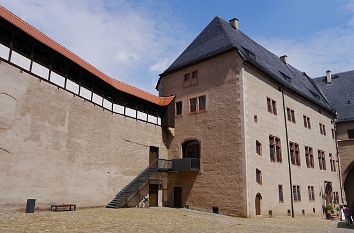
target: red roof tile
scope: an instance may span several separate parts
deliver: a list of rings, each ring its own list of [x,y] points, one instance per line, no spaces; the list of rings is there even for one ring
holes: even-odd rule
[[[72,52],[50,38],[43,33],[38,30],[18,17],[14,14],[2,6],[0,6],[0,16],[13,25],[35,39],[40,42],[66,57],[67,58],[113,87],[118,90],[148,101],[157,105],[163,106],[167,105],[173,100],[174,96],[164,97],[160,97],[144,91],[112,78],[102,72]]]

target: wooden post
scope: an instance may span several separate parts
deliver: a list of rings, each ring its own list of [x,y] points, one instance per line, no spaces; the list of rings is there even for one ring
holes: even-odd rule
[[[13,47],[13,42],[15,34],[14,30],[13,32],[12,30],[11,41],[10,39],[10,44],[9,48],[10,48],[8,59],[9,63],[11,60],[12,53]]]
[[[32,69],[34,57],[34,52],[35,48],[33,44],[31,53],[30,57],[31,63],[30,61],[30,66],[29,71],[32,72]]]
[[[51,54],[50,57],[49,68],[48,81],[52,80],[50,79],[51,77],[52,67],[53,57]]]
[[[82,74],[80,71],[79,80],[79,89],[78,94],[80,97],[81,90],[82,78]]]

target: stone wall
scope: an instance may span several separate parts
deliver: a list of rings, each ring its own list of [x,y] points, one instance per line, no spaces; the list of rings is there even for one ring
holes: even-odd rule
[[[1,158],[0,169],[0,209],[5,210],[24,209],[27,198],[37,198],[37,207],[46,209],[53,203],[75,203],[78,207],[97,206],[103,206],[113,199],[118,192],[144,169],[149,165],[149,146],[155,146],[160,148],[160,158],[167,158],[167,151],[162,139],[162,127],[129,118],[110,112],[64,90],[56,87],[16,68],[4,62],[0,63],[0,154]]]
[[[247,170],[247,177],[249,216],[255,216],[255,198],[257,193],[260,193],[262,197],[261,206],[262,215],[268,215],[269,211],[272,210],[273,215],[287,215],[291,207],[291,201],[289,176],[288,155],[286,137],[285,123],[287,123],[289,141],[299,144],[300,152],[300,166],[291,165],[292,179],[292,185],[300,185],[301,198],[301,202],[294,202],[294,209],[295,215],[301,215],[303,210],[308,214],[313,214],[314,207],[316,214],[322,214],[324,183],[326,180],[332,182],[333,190],[340,193],[339,177],[338,168],[336,172],[331,172],[329,160],[329,152],[336,158],[336,148],[335,139],[332,138],[331,129],[335,127],[332,123],[333,118],[324,111],[288,91],[284,91],[285,108],[289,107],[295,111],[295,115],[296,123],[293,123],[284,118],[284,110],[283,106],[282,93],[277,84],[262,74],[250,67],[245,66],[243,80],[243,86],[245,109],[246,148]],[[269,135],[279,137],[281,142],[282,163],[270,162]],[[313,147],[314,164],[315,168],[307,168],[305,157],[305,146]],[[324,171],[319,169],[318,158],[318,149],[325,151],[327,169]],[[276,101],[277,111],[277,115],[268,112],[267,105],[267,97]],[[308,186],[314,186],[315,197],[315,201],[309,201],[308,190]],[[311,129],[304,128],[303,114],[311,118]],[[263,183],[261,185],[256,182],[256,169],[262,170]],[[279,203],[278,185],[283,185],[284,202]],[[258,156],[256,152],[256,140],[262,143],[262,155]],[[319,123],[325,124],[326,128],[326,136],[320,134]]]
[[[192,66],[161,78],[159,89],[161,96],[176,95],[176,102],[183,101],[183,114],[175,117],[175,135],[168,144],[169,158],[182,158],[181,144],[187,140],[194,139],[199,141],[201,146],[201,170],[196,173],[191,172],[170,176],[167,194],[169,201],[168,205],[173,206],[173,187],[182,187],[183,203],[190,206],[190,208],[211,211],[212,206],[218,207],[220,212],[229,215],[245,215],[246,211],[244,189],[244,163],[242,155],[242,138],[240,97],[240,75],[242,61],[234,51]],[[206,94],[206,111],[197,113],[189,113],[189,99]],[[198,70],[198,84],[194,86],[184,87],[184,74]]]
[[[344,191],[345,191],[346,201],[348,205],[354,208],[354,139],[350,139],[348,136],[347,130],[354,129],[354,121],[349,121],[347,122],[338,122],[337,125],[336,132],[338,143],[338,148],[340,159],[341,168],[342,176],[342,180]]]

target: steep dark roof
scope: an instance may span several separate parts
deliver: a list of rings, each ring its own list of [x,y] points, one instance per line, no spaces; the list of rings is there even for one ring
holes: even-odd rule
[[[347,121],[354,120],[354,71],[348,71],[346,72],[338,73],[332,75],[332,79],[330,84],[327,84],[326,80],[326,76],[324,76],[314,79],[315,82],[330,103],[330,104],[336,108],[338,114],[337,121]]]
[[[328,111],[333,112],[331,109],[329,104],[318,89],[311,78],[310,78],[304,73],[296,69],[290,65],[282,62],[279,57],[269,51],[251,39],[239,30],[234,29],[228,22],[219,17],[215,17],[209,24],[184,51],[170,66],[167,70],[160,75],[161,78],[166,75],[186,67],[190,65],[232,50],[240,52],[244,60],[268,75],[275,80],[294,92],[302,96],[313,103],[320,106]]]

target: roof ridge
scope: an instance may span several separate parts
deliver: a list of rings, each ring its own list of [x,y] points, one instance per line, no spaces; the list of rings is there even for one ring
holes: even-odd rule
[[[30,36],[54,50],[67,58],[89,72],[96,76],[110,85],[115,84],[114,86],[117,90],[125,92],[129,94],[156,104],[163,106],[168,104],[162,104],[166,101],[160,97],[146,91],[140,89],[116,79],[114,79],[92,65],[88,62],[77,55],[45,34],[22,19],[4,7],[0,5],[0,16],[13,25],[23,31]]]

